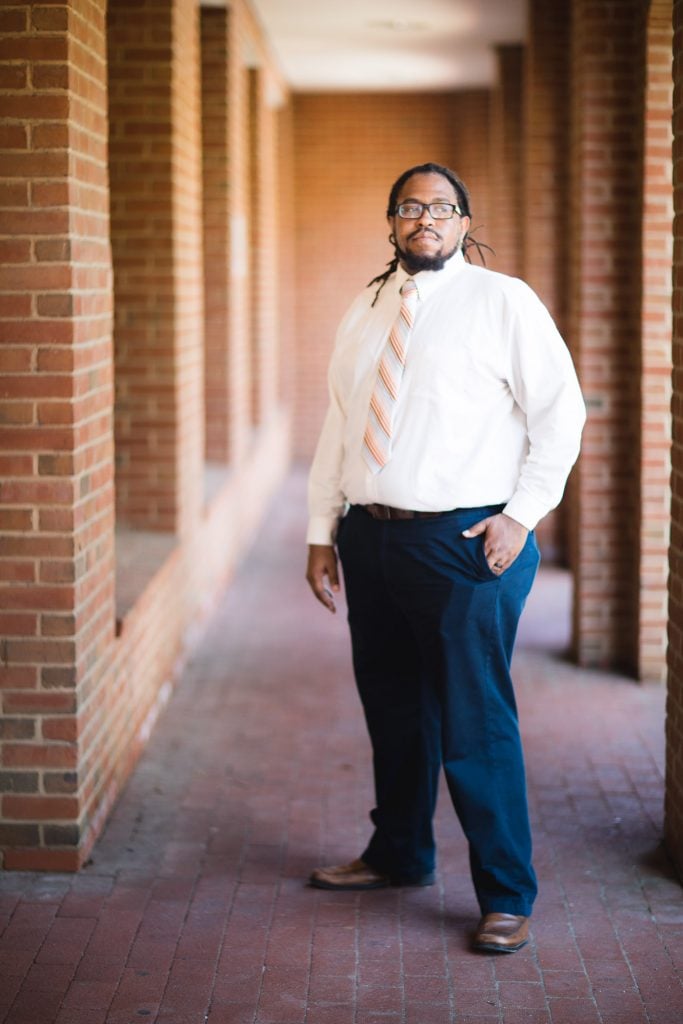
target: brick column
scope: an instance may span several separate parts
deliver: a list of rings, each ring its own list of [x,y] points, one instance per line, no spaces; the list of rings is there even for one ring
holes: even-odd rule
[[[568,249],[570,172],[567,154],[569,143],[569,55],[567,43],[570,29],[570,0],[558,0],[550,5],[544,0],[530,0],[524,68],[524,123],[522,229],[522,276],[545,302],[567,342],[567,278],[569,259]],[[568,558],[568,518],[571,505],[571,484],[569,492],[559,508],[541,521],[537,532],[544,559],[553,562],[566,562]]]
[[[522,96],[524,49],[517,45],[497,46],[498,82],[493,92],[491,107],[489,163],[491,167],[492,201],[490,215],[493,230],[487,240],[495,250],[495,257],[491,256],[490,267],[518,277],[521,273],[522,243],[522,155],[524,143],[524,130]]]
[[[203,455],[203,313],[199,51],[199,15],[195,0],[119,0],[109,5],[110,119],[110,162],[112,201],[112,240],[116,299],[115,312],[117,511],[121,522],[131,527],[185,533],[195,523],[201,506]]]
[[[264,68],[252,68],[250,72],[250,218],[251,258],[252,390],[252,422],[258,426],[277,405],[278,359],[277,345],[278,307],[278,268],[274,258],[277,246],[277,168],[276,107],[278,90]]]
[[[576,475],[578,512],[575,525],[575,652],[580,664],[617,667],[635,675],[638,667],[639,593],[641,298],[642,285],[641,244],[642,231],[646,0],[575,0],[572,6],[572,73],[570,86],[573,105],[571,216],[572,291],[570,336],[589,411],[580,463]]]
[[[94,675],[113,639],[113,496],[111,316],[111,273],[108,237],[108,216],[104,0],[72,0],[57,4],[13,3],[0,10],[0,78],[5,116],[0,225],[0,254],[5,265],[0,286],[2,401],[0,405],[0,607],[2,720],[0,724],[0,857],[5,868],[70,869],[79,866],[78,848],[90,780],[80,758],[80,743]]]
[[[671,65],[672,43],[671,0],[651,0],[648,17],[647,80],[645,134],[645,201],[643,223],[642,406],[641,527],[639,673],[641,679],[664,681],[666,677],[667,583],[670,509],[671,383],[671,281],[673,204],[671,175],[672,89]]]
[[[203,197],[205,320],[205,422],[207,459],[225,463],[229,461],[230,448],[229,378],[230,242],[229,196],[230,190],[228,135],[228,54],[229,48],[228,25],[229,13],[226,9],[202,7],[201,13],[202,101]]]
[[[665,830],[668,847],[678,866],[683,872],[683,0],[674,0],[674,76],[673,122],[674,130],[673,160],[674,202],[673,323],[673,390],[672,509],[669,594],[669,639],[668,658],[669,672],[666,728],[667,744],[665,816]]]

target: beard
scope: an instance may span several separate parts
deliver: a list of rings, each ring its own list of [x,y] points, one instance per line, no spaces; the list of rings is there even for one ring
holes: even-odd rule
[[[423,270],[437,271],[442,270],[446,263],[458,250],[461,246],[461,239],[457,244],[449,251],[434,255],[415,255],[401,248],[398,243],[394,243],[395,252],[405,270],[411,275]]]

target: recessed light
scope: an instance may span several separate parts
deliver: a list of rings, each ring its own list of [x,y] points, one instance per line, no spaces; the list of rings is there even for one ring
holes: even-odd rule
[[[396,19],[388,19],[384,20],[375,20],[367,23],[370,28],[396,32],[421,32],[429,29],[429,24],[425,22]]]

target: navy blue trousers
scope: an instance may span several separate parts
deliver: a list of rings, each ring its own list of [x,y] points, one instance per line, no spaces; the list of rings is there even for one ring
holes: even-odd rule
[[[498,577],[487,567],[482,538],[464,539],[461,531],[501,509],[502,505],[453,511],[436,518],[376,522],[362,508],[353,507],[340,523],[337,543],[345,581],[355,676],[372,744],[376,806],[370,814],[375,830],[362,857],[368,864],[397,881],[410,881],[435,869],[435,844],[432,825],[442,764],[453,805],[468,841],[473,882],[482,913],[499,912],[530,915],[537,889],[532,863],[524,764],[510,664],[518,622],[538,566],[539,555],[533,532],[513,565]]]

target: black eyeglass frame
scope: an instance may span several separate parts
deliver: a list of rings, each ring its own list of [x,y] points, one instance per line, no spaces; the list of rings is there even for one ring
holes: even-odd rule
[[[402,219],[411,220],[419,220],[423,215],[425,210],[428,210],[431,217],[436,220],[443,220],[452,219],[456,212],[459,217],[463,216],[462,211],[457,204],[442,202],[436,202],[425,204],[414,201],[402,203],[395,207],[393,214],[398,216]],[[432,207],[449,207],[451,211],[450,215],[445,217],[439,217],[432,211]],[[420,211],[415,217],[408,217],[401,213],[403,207],[419,207]]]

